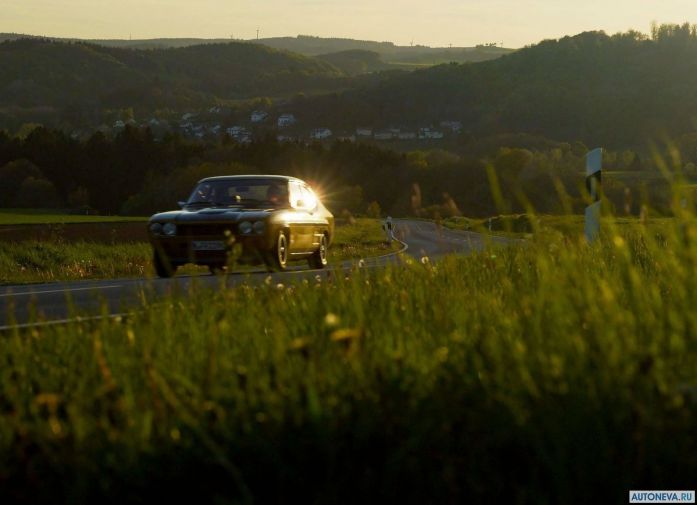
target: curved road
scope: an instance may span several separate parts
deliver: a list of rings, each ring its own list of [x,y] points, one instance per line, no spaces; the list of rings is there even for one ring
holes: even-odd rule
[[[28,321],[42,321],[42,324],[63,322],[73,314],[98,314],[104,303],[112,316],[137,307],[144,293],[152,295],[163,295],[175,290],[186,291],[194,281],[200,286],[218,287],[224,282],[228,288],[244,283],[263,283],[270,275],[273,282],[290,283],[319,275],[331,277],[333,269],[321,270],[310,270],[299,268],[286,272],[269,274],[265,271],[234,273],[224,276],[179,276],[172,279],[124,279],[64,282],[0,287],[0,331],[20,325],[26,325]],[[448,230],[428,221],[395,220],[397,237],[406,245],[405,253],[419,259],[424,256],[434,259],[447,254],[464,253],[481,250],[489,243],[506,244],[509,240],[470,232]],[[400,253],[364,260],[366,268],[377,268],[399,260]],[[352,261],[343,263],[342,268],[350,268],[356,264]]]

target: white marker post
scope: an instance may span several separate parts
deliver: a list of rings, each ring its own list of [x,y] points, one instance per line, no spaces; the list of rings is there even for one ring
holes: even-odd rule
[[[386,237],[386,243],[390,244],[394,239],[394,226],[392,222],[392,219],[389,215],[386,220],[383,224],[383,230],[385,231]]]
[[[585,210],[585,235],[589,243],[591,243],[598,238],[600,231],[600,218],[601,212],[600,189],[602,177],[602,148],[597,148],[587,154],[586,161],[586,187],[592,202]]]

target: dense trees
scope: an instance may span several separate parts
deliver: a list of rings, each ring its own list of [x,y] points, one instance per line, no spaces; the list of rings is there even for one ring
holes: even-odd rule
[[[582,195],[584,159],[587,150],[582,143],[562,143],[525,135],[472,139],[457,152],[439,150],[398,153],[367,144],[339,142],[330,145],[291,143],[278,143],[272,136],[247,145],[223,142],[205,144],[188,142],[174,135],[156,142],[148,130],[127,128],[112,140],[98,133],[85,142],[74,141],[59,131],[37,128],[22,140],[0,134],[0,205],[6,207],[36,205],[90,206],[104,213],[147,214],[176,207],[176,202],[186,198],[197,180],[212,175],[254,173],[273,173],[297,176],[316,184],[330,208],[339,215],[344,210],[362,214],[377,208],[394,215],[451,215],[461,213],[471,216],[485,216],[501,212],[524,211],[526,200],[542,213],[566,211],[558,192],[562,186],[571,198],[565,202],[578,212],[585,206]],[[617,174],[606,180],[606,190],[616,208],[623,209],[627,190],[634,194],[632,212],[637,212],[644,196],[660,195],[649,202],[656,207],[666,207],[665,183],[653,165],[634,151],[606,151],[605,168]],[[683,167],[696,172],[697,143],[692,136],[685,136],[666,153],[666,160],[679,153],[678,145],[684,150]],[[492,198],[492,183],[494,179],[503,196],[504,206]]]
[[[64,115],[81,117],[95,110],[132,107],[139,111],[152,111],[165,108],[182,109],[210,105],[218,98],[233,99],[320,89],[336,89],[346,85],[339,70],[325,62],[255,44],[237,43],[199,45],[175,49],[135,50],[112,48],[82,43],[53,42],[42,39],[23,39],[0,43],[0,105],[28,108],[44,107],[60,109]]]
[[[130,196],[140,191],[144,181],[156,174],[160,176],[166,175],[178,166],[184,165],[201,151],[203,147],[185,143],[175,136],[156,144],[148,131],[128,128],[114,139],[108,139],[98,132],[84,143],[73,140],[61,131],[36,128],[23,141],[0,133],[0,207],[28,206],[18,199],[20,187],[28,177],[49,181],[55,189],[55,197],[44,201],[44,206],[75,203],[89,205],[103,212],[116,213]],[[35,180],[26,190],[39,187]]]
[[[320,123],[336,128],[358,124],[378,127],[392,125],[413,126],[433,124],[449,119],[462,120],[466,130],[477,135],[522,132],[563,140],[579,139],[589,143],[617,147],[637,146],[649,139],[657,140],[692,131],[697,113],[697,65],[697,29],[689,25],[655,26],[652,39],[635,31],[609,36],[602,32],[590,32],[557,40],[549,40],[494,60],[473,64],[451,64],[391,76],[372,86],[349,90],[338,96],[322,96],[306,101],[306,113]]]

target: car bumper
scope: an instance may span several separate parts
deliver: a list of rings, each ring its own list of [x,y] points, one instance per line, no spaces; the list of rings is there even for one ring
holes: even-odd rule
[[[153,248],[174,264],[185,264],[189,263],[203,265],[213,265],[227,262],[232,252],[237,260],[243,262],[257,262],[263,260],[263,254],[271,251],[273,244],[266,236],[235,236],[232,240],[226,237],[222,238],[217,236],[183,237],[151,237],[150,242]],[[201,248],[201,242],[208,243],[222,242],[225,248],[209,250]]]

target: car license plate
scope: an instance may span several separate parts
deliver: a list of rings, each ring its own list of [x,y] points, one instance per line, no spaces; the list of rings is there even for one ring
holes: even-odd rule
[[[224,241],[193,241],[192,246],[194,251],[218,251],[225,250],[225,245]]]

